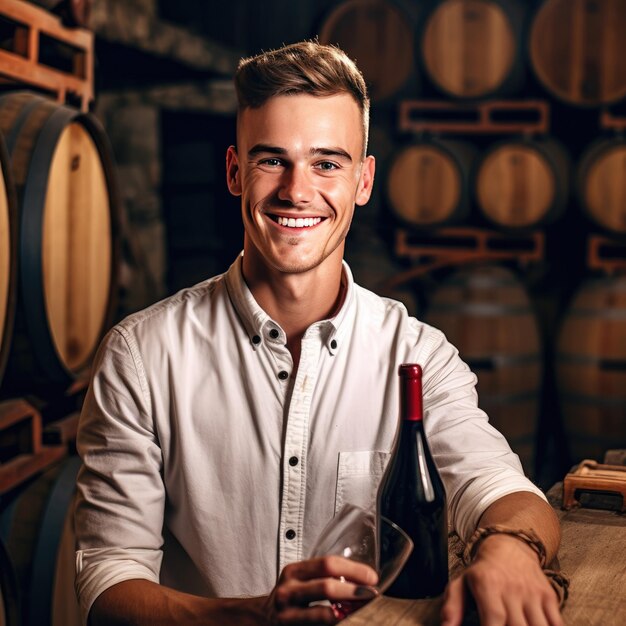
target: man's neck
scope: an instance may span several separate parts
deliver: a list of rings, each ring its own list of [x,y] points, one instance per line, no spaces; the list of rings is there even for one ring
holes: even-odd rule
[[[306,272],[295,274],[277,272],[269,268],[261,268],[255,263],[247,264],[244,254],[243,274],[247,284],[260,307],[283,328],[287,336],[287,346],[291,353],[296,367],[299,360],[301,340],[308,327],[318,321],[332,317],[338,312],[343,302],[345,294],[344,282],[342,278],[341,250],[338,255],[338,262],[330,263],[328,259],[318,267]]]

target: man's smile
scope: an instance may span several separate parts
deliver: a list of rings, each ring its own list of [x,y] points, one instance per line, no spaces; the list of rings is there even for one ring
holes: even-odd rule
[[[297,217],[299,218],[279,216],[269,214],[268,216],[279,225],[290,228],[309,228],[315,226],[321,222],[323,218],[321,217]]]

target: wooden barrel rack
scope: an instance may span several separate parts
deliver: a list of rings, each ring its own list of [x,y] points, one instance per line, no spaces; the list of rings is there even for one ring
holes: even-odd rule
[[[498,100],[473,103],[458,103],[446,101],[409,99],[399,102],[398,127],[399,132],[421,133],[429,131],[435,133],[484,134],[499,133],[539,134],[548,132],[550,121],[550,106],[545,100]]]
[[[21,89],[26,85],[52,95],[61,103],[70,102],[85,113],[94,99],[93,76],[94,52],[94,34],[86,29],[64,27],[59,17],[37,6],[18,0],[3,0],[0,4],[0,15],[4,28],[10,33],[9,44],[0,49],[0,79]]]
[[[65,446],[51,446],[43,445],[42,430],[42,418],[40,413],[29,403],[22,399],[0,402],[0,495],[10,491],[51,464],[66,455],[67,451]]]

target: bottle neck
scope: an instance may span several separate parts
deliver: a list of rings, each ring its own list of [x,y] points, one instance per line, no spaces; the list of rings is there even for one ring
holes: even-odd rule
[[[401,377],[400,404],[400,413],[401,419],[405,422],[421,422],[423,417],[421,378],[417,377]]]

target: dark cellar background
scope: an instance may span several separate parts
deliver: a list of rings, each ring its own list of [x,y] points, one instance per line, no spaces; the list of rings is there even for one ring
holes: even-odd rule
[[[585,38],[556,51],[553,62],[564,67],[587,45],[586,88],[596,90],[605,69],[621,68],[626,46],[617,36],[610,40],[611,55],[593,55],[607,27],[605,8],[610,5],[621,26],[626,18],[626,0],[574,0],[569,6],[558,0],[464,0],[469,14],[479,5],[501,10],[511,22],[514,39],[514,76],[483,97],[462,97],[443,90],[427,70],[422,45],[428,21],[443,0],[361,0],[197,2],[193,0],[95,0],[88,26],[95,34],[95,101],[92,108],[113,148],[124,216],[123,255],[114,321],[182,289],[226,270],[243,246],[239,201],[228,193],[225,182],[225,150],[235,139],[236,103],[232,80],[239,58],[300,40],[320,37],[337,10],[350,5],[358,12],[348,42],[332,40],[345,47],[355,43],[368,16],[369,9],[398,11],[411,40],[400,61],[409,63],[408,77],[383,97],[373,97],[369,151],[377,158],[376,188],[369,204],[356,210],[345,254],[358,283],[381,294],[401,299],[413,315],[439,325],[434,313],[445,289],[456,288],[456,326],[465,326],[460,343],[451,327],[441,326],[477,374],[482,405],[508,437],[521,430],[520,453],[528,473],[544,488],[559,480],[582,454],[600,456],[600,447],[625,447],[626,334],[618,320],[626,316],[620,306],[621,276],[590,262],[589,251],[593,238],[602,238],[606,258],[625,266],[626,230],[608,230],[587,216],[580,196],[580,162],[591,146],[604,138],[622,142],[623,131],[603,127],[602,114],[625,118],[624,99],[591,104],[562,99],[539,77],[530,55],[531,32],[537,16],[547,2],[570,7],[589,22]],[[543,133],[475,131],[470,132],[412,131],[402,127],[401,106],[415,100],[453,108],[438,119],[503,101],[523,104],[537,101],[549,108],[545,136],[559,143],[570,162],[557,173],[565,173],[564,210],[556,218],[523,230],[493,224],[481,210],[472,185],[477,162],[496,146],[517,141],[533,142]],[[470,143],[478,155],[468,167],[468,213],[448,223],[427,226],[402,220],[387,193],[391,168],[406,147],[442,139]],[[487,317],[479,334],[474,331],[471,308],[478,292],[470,277],[464,286],[454,287],[460,269],[480,276],[480,265],[451,256],[427,269],[429,258],[418,251],[432,245],[449,252],[443,226],[463,228],[471,248],[476,233],[494,233],[505,258],[482,258],[497,270],[505,270],[519,301],[507,301],[509,288],[495,283],[482,306],[501,306],[491,333]],[[559,343],[563,327],[575,316],[590,318],[583,336],[590,355],[563,355]],[[381,30],[359,53],[384,60],[400,33]],[[580,366],[574,378],[595,391],[587,395],[560,390],[559,368]],[[577,294],[596,279],[602,279],[598,300],[575,311]],[[526,336],[515,317],[523,300],[525,320],[536,328]],[[523,258],[539,237],[544,247],[533,261]],[[404,233],[414,256],[400,251],[399,235]],[[623,180],[626,168],[620,165],[614,179]],[[405,182],[407,192],[415,192],[416,180]],[[520,114],[499,112],[501,122]],[[391,76],[397,67],[385,68]]]

